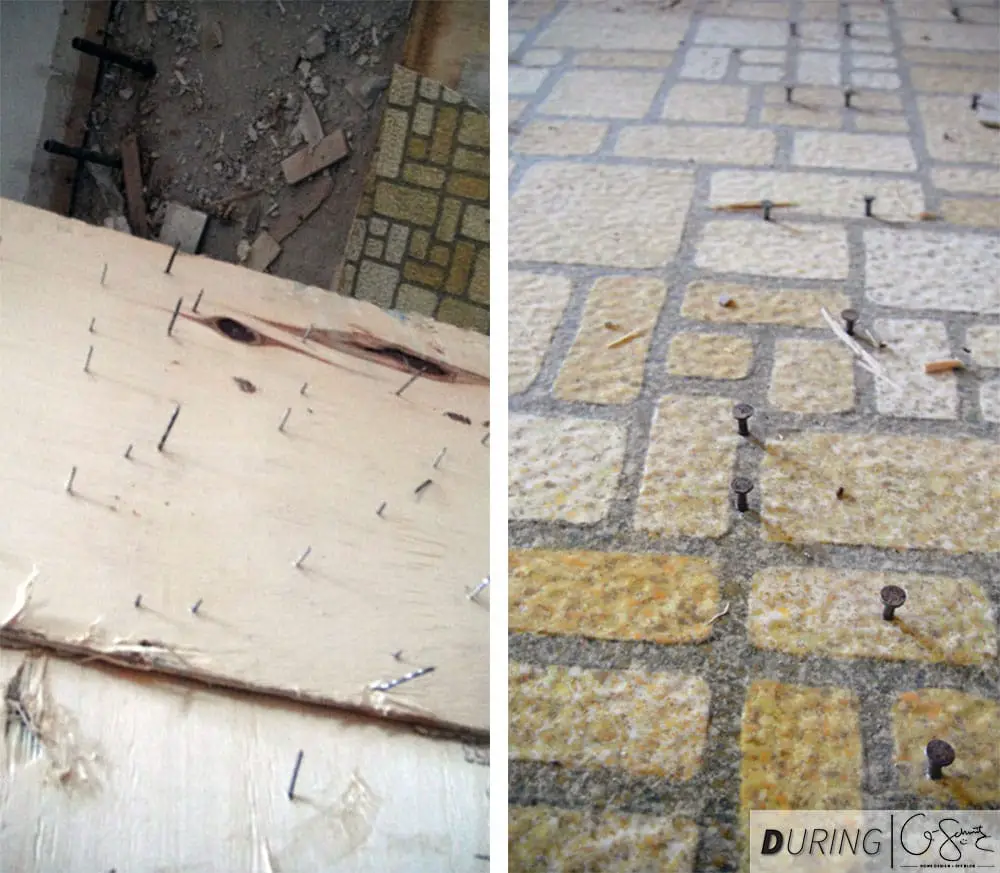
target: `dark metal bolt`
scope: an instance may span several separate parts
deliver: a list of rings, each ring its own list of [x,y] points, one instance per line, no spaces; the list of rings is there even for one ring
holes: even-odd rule
[[[146,59],[139,59],[86,39],[74,38],[71,44],[73,49],[98,58],[109,63],[130,69],[147,79],[153,78],[156,74],[156,67],[152,60]]]
[[[82,148],[68,146],[56,140],[48,139],[43,142],[43,148],[47,153],[74,158],[80,161],[93,163],[119,169],[123,165],[120,156],[107,154]]]
[[[738,424],[738,433],[742,436],[749,436],[748,419],[755,413],[752,405],[741,403],[734,406],[733,415]]]
[[[851,103],[852,99],[856,92],[851,89],[846,89],[844,92],[844,104],[845,108],[851,108]]]
[[[864,196],[865,206],[865,217],[873,217],[873,204],[875,200],[875,196]]]
[[[981,98],[981,94],[976,93],[971,96],[971,110],[977,110],[979,106]]]
[[[850,336],[854,336],[855,326],[860,314],[854,309],[846,309],[842,311],[841,316],[845,323],[845,331]]]
[[[771,211],[773,207],[773,202],[769,200],[762,200],[761,205],[763,212],[763,221],[771,221]]]
[[[952,764],[955,759],[955,753],[953,747],[945,741],[933,738],[927,745],[925,751],[928,762],[928,775],[933,780],[940,780],[943,776],[943,768]]]
[[[754,485],[750,479],[743,477],[737,477],[732,480],[731,484],[731,488],[736,497],[736,509],[741,512],[746,512],[749,508],[747,496],[753,489]]]
[[[895,610],[903,605],[906,600],[906,594],[904,590],[898,586],[890,585],[882,588],[880,592],[880,596],[884,605],[883,614],[883,619],[887,621],[893,620]]]
[[[785,86],[785,103],[793,103],[793,93],[794,89],[793,86]]]
[[[789,22],[789,28],[791,37],[797,37],[798,35],[797,22]]]

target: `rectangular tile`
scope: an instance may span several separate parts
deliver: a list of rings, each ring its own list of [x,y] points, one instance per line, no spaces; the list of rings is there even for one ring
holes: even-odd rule
[[[712,221],[705,225],[702,238],[697,245],[696,266],[707,270],[796,279],[843,279],[847,277],[849,264],[846,233],[843,227],[831,225],[796,225],[786,221],[766,222],[759,221]]]
[[[773,162],[777,143],[774,132],[758,130],[669,125],[634,125],[621,129],[613,151],[617,156],[680,161],[697,161],[703,164],[767,165]]]
[[[772,290],[730,283],[696,282],[688,286],[681,313],[685,318],[718,323],[772,324],[825,329],[826,323],[821,314],[823,307],[833,314],[851,306],[850,298],[842,292],[797,290],[793,289]],[[729,306],[720,305],[723,298],[731,301]]]
[[[570,280],[563,276],[516,271],[509,271],[508,276],[509,312],[508,317],[508,390],[511,395],[526,390],[536,378],[555,331],[562,317],[572,289]]]

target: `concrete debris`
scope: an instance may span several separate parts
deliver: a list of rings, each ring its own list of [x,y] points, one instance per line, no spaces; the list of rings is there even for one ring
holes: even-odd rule
[[[250,248],[246,261],[246,265],[249,269],[264,272],[270,265],[281,254],[281,246],[265,231],[261,231]]]
[[[127,220],[123,214],[115,214],[104,219],[103,226],[127,234],[131,234],[131,229]]]
[[[323,128],[317,112],[313,104],[307,95],[303,94],[298,121],[296,126],[302,136],[303,140],[311,146],[318,144],[323,138]]]
[[[308,60],[312,60],[322,56],[325,52],[326,48],[325,43],[325,35],[324,31],[320,29],[311,34],[307,40],[301,53],[301,57]]]
[[[353,79],[346,87],[349,94],[362,106],[367,109],[372,107],[380,95],[388,86],[390,82],[390,77],[370,75]]]
[[[119,93],[120,99],[127,100],[131,99],[134,94],[134,89],[127,87],[120,90]]]
[[[159,234],[159,241],[171,247],[180,244],[180,250],[189,254],[197,254],[207,224],[208,216],[204,213],[175,202],[167,202],[165,210],[165,218]]]
[[[254,125],[248,125],[247,130],[247,135],[251,142],[254,143],[258,142],[259,135]]]
[[[318,96],[324,96],[328,94],[328,90],[324,84],[321,77],[317,75],[310,78],[309,87],[310,91]]]
[[[144,5],[145,19],[148,24],[155,24],[158,19],[158,14],[156,4],[150,0],[145,0]]]
[[[245,239],[241,239],[237,245],[236,255],[237,253],[237,260],[241,263],[245,263],[250,255],[251,245],[249,241]]]
[[[304,79],[309,77],[311,73],[312,67],[311,63],[307,61],[303,60],[298,66],[298,70]]]

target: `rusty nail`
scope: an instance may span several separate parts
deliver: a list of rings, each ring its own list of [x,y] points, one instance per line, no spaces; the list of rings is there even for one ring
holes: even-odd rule
[[[167,274],[170,274],[174,260],[180,248],[180,243],[178,242],[175,246],[168,261],[167,266],[164,272]]]
[[[65,487],[65,491],[69,494],[73,495],[73,485],[77,471],[77,467],[73,466],[70,474],[67,480]]]
[[[299,558],[294,562],[294,566],[296,569],[301,568],[303,561],[308,557],[311,552],[311,546],[308,546]]]
[[[287,408],[281,421],[278,428],[279,432],[283,432],[286,424],[290,416],[292,410],[290,406],[289,408]]]
[[[108,267],[106,262],[103,267],[101,278],[101,285],[104,286]]]
[[[955,753],[953,748],[948,742],[934,738],[927,745],[925,751],[928,762],[928,775],[931,780],[940,780],[944,777],[943,768],[953,763],[955,759]]]
[[[880,593],[880,597],[884,606],[883,611],[883,619],[887,621],[893,620],[895,610],[903,605],[906,599],[906,593],[901,587],[892,585],[882,587]]]
[[[167,336],[170,337],[176,321],[178,317],[183,302],[183,298],[179,298],[176,305],[167,329]]]
[[[91,361],[94,349],[95,348],[91,345],[88,352],[83,370],[85,373],[89,373],[89,368]]]
[[[95,333],[95,329],[96,317],[92,317],[88,329],[88,333]]]
[[[178,403],[159,442],[157,448],[159,452],[162,452],[168,437],[178,417],[181,408]]]
[[[197,296],[192,308],[192,312],[197,314],[199,305],[204,293],[204,289],[200,289]]]
[[[432,483],[432,479],[427,479],[418,486],[417,487],[414,492],[417,496],[421,495]]]
[[[125,459],[131,459],[131,455],[133,448],[133,444],[129,444],[126,450],[124,455]]]
[[[299,772],[304,755],[303,751],[299,749],[287,793],[289,800],[293,800],[295,788]]]
[[[377,516],[382,518],[385,509],[387,505],[387,502],[383,501],[380,505],[376,512]]]
[[[447,446],[440,451],[433,463],[433,468],[437,469],[441,461],[444,457],[447,451]]]
[[[411,385],[420,377],[421,373],[417,372],[411,376],[403,386],[395,392],[396,396],[401,396],[406,389]]]

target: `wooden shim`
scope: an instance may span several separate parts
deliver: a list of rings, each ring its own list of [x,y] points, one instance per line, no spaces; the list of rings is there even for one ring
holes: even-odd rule
[[[10,513],[0,556],[0,614],[16,602],[18,586],[38,567],[33,599],[5,635],[44,645],[49,640],[105,652],[112,641],[154,640],[166,648],[142,664],[219,684],[257,689],[398,718],[481,732],[488,727],[488,610],[464,596],[488,571],[488,448],[480,444],[488,417],[488,339],[422,318],[400,318],[367,304],[203,257],[179,256],[165,275],[171,251],[163,246],[0,199],[0,273],[5,303],[0,332],[3,401],[20,412],[0,430],[0,472]],[[214,327],[221,315],[244,325],[259,344],[237,342]],[[433,673],[380,694],[368,687],[427,665]],[[427,376],[395,396],[418,365],[453,381]],[[155,449],[177,404],[182,409],[162,453]],[[171,335],[166,330],[179,297],[185,301]],[[96,346],[89,374],[82,372],[89,345]],[[63,487],[73,466],[78,468],[71,495]],[[312,553],[299,570],[291,565],[311,545]],[[430,466],[445,445],[448,455],[437,471]],[[413,490],[428,477],[434,483],[418,497]],[[205,290],[197,316],[190,309],[201,288]],[[467,416],[472,425],[450,419],[447,411]],[[277,427],[289,406],[292,411],[283,432]]]
[[[323,138],[317,145],[305,147],[284,160],[281,165],[287,184],[294,184],[347,157],[349,150],[342,130],[337,130]]]
[[[334,185],[332,178],[328,175],[324,175],[310,182],[296,191],[291,205],[269,229],[270,235],[276,242],[280,243],[294,232],[318,209],[331,193]]]
[[[149,238],[149,227],[143,195],[143,186],[139,148],[136,134],[130,134],[123,139],[121,147],[124,180],[129,221],[134,234],[145,239]]]
[[[79,870],[310,871],[349,869],[355,873],[401,873],[412,870],[478,870],[489,866],[473,862],[473,854],[488,851],[488,767],[476,763],[479,749],[416,735],[407,727],[381,725],[365,719],[194,687],[189,683],[134,677],[121,670],[95,668],[0,649],[0,682],[19,704],[0,747],[0,819],[5,824],[0,842],[4,870],[38,873]],[[31,729],[22,727],[21,712],[31,724],[44,723],[38,758],[29,756]],[[286,796],[297,751],[304,752],[293,801]]]

